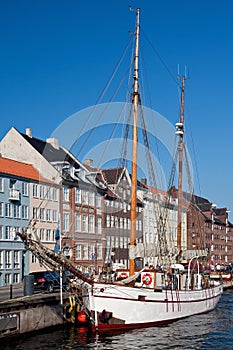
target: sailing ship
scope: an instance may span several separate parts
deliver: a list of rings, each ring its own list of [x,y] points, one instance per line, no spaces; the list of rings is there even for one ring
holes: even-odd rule
[[[137,191],[137,151],[138,127],[139,85],[138,67],[139,53],[140,10],[139,7],[136,12],[135,46],[132,102],[134,119],[132,147],[132,169],[131,178],[132,182],[131,195],[131,213],[130,220],[131,224],[129,253],[130,259],[130,265],[129,270],[122,269],[117,272],[118,276],[124,277],[123,279],[110,283],[95,282],[91,285],[86,282],[83,292],[83,299],[85,307],[91,316],[93,329],[97,331],[131,329],[142,327],[147,327],[170,322],[193,315],[204,313],[214,309],[222,294],[222,285],[211,286],[207,277],[203,276],[198,269],[193,273],[190,272],[190,263],[186,272],[181,262],[181,258],[182,202],[182,168],[183,146],[184,124],[184,91],[185,77],[182,77],[182,88],[181,95],[180,116],[179,121],[176,125],[176,133],[179,138],[178,146],[179,156],[178,195],[178,211],[177,242],[178,256],[177,263],[170,266],[167,271],[157,271],[153,269],[144,268],[139,271],[135,271],[134,251],[135,247]],[[195,256],[189,261],[199,258]]]
[[[139,51],[140,11],[139,7],[136,12],[135,44],[132,103],[134,120],[133,127],[132,152],[131,190],[130,213],[130,241],[129,250],[130,264],[129,269],[118,269],[115,280],[105,282],[95,281],[86,277],[63,255],[47,249],[39,242],[33,241],[29,235],[18,233],[27,246],[44,260],[50,267],[59,270],[60,266],[70,271],[81,280],[81,294],[77,297],[82,299],[82,315],[76,319],[81,319],[91,327],[93,331],[103,331],[124,330],[163,324],[194,315],[204,313],[214,309],[221,296],[223,289],[221,284],[211,285],[208,276],[201,274],[198,262],[196,271],[191,271],[191,261],[198,260],[198,256],[193,255],[186,270],[182,264],[181,259],[182,203],[182,169],[184,122],[184,91],[185,77],[181,78],[182,83],[179,121],[176,125],[176,133],[179,138],[178,146],[179,156],[178,192],[177,259],[176,263],[171,264],[167,269],[152,269],[147,266],[138,271],[135,267],[136,224],[137,208],[137,164],[138,142],[138,107],[140,102],[139,89]]]

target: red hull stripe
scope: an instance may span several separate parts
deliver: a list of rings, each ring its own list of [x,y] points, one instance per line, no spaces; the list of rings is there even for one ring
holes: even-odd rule
[[[97,332],[104,332],[123,331],[141,328],[146,328],[155,326],[168,324],[174,322],[178,320],[184,319],[190,316],[184,316],[186,317],[181,317],[175,318],[171,320],[164,320],[152,322],[143,323],[123,324],[98,324],[98,326],[92,325],[92,331]],[[204,314],[210,312],[211,310],[200,313],[198,314]]]

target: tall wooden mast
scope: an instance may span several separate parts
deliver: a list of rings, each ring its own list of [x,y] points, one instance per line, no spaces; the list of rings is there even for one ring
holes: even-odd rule
[[[138,94],[139,86],[139,81],[138,83],[139,77],[138,71],[139,51],[139,33],[140,27],[139,22],[140,10],[141,9],[137,8],[136,13],[136,30],[135,34],[136,38],[135,43],[134,69],[134,88],[132,98],[132,102],[134,107],[133,118],[133,129],[132,152],[132,172],[131,177],[132,175],[131,194],[131,212],[130,219],[131,223],[130,240],[130,252],[133,252],[134,250],[136,239],[136,225],[137,203],[137,164],[138,142],[138,114],[139,92]],[[134,274],[135,263],[133,254],[131,254],[130,259],[130,275]]]
[[[181,255],[181,247],[182,225],[182,201],[183,197],[182,190],[183,168],[183,151],[184,145],[183,141],[184,131],[184,100],[185,82],[186,77],[185,79],[184,75],[181,79],[182,82],[181,91],[180,114],[178,123],[176,123],[176,128],[177,130],[175,134],[179,136],[178,147],[179,158],[178,179],[178,204],[177,225],[177,238],[178,258],[178,263],[180,263]]]

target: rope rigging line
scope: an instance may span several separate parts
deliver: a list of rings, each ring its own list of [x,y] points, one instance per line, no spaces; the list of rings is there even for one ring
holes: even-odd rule
[[[80,131],[81,136],[82,135],[86,129],[98,105],[101,101],[103,99],[104,95],[109,87],[119,68],[128,50],[130,44],[132,40],[132,36],[126,46],[121,57],[118,62],[111,76],[101,94],[94,105],[89,114],[83,127]],[[113,100],[123,83],[125,79],[125,77],[128,71],[128,68],[127,71],[124,75],[111,97],[110,100],[104,109],[105,110],[101,113],[96,122],[88,133],[88,135],[85,139],[80,147],[79,151],[77,153],[77,158],[79,155],[90,139],[91,135],[92,136],[96,126],[98,125],[106,111],[109,105]],[[76,140],[71,147],[72,150],[78,142],[78,136]]]

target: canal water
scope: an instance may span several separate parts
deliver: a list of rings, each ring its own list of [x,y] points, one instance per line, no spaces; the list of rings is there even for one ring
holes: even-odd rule
[[[81,329],[76,329],[73,327],[47,331],[42,333],[5,341],[0,343],[0,349],[9,350],[48,350],[52,349],[61,350],[91,349],[108,350],[116,349],[121,350],[126,350],[130,349],[134,350],[171,349],[226,349],[233,350],[233,291],[226,291],[223,295],[215,310],[207,314],[191,317],[173,323],[168,325],[131,331],[119,334],[108,334],[104,336],[92,336],[88,334]]]

